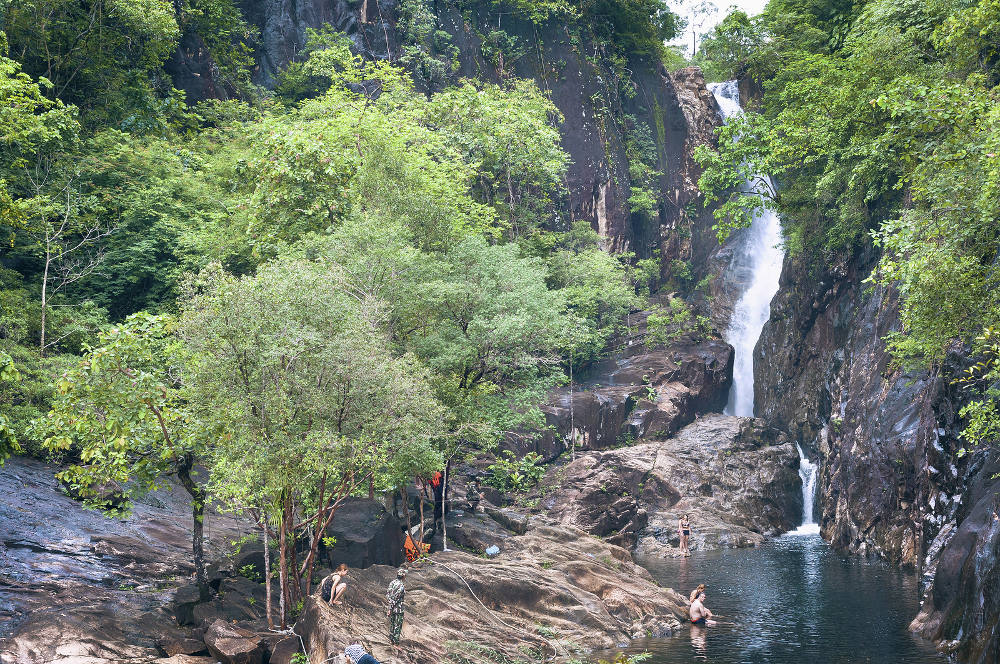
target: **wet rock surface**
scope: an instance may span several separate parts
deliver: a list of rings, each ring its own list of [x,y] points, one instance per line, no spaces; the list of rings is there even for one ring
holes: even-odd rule
[[[928,591],[921,611],[910,628],[925,638],[939,642],[939,649],[956,655],[963,661],[985,664],[1000,661],[1000,478],[995,477],[1000,468],[995,462],[978,475],[979,479],[966,494],[966,501],[971,507],[959,526],[953,529],[936,558],[932,587]]]
[[[658,587],[646,571],[634,563],[628,551],[599,540],[575,528],[551,525],[537,518],[524,536],[509,534],[498,557],[487,559],[461,551],[437,552],[430,563],[414,565],[406,579],[406,612],[400,648],[388,643],[385,614],[385,590],[395,575],[395,567],[375,566],[352,575],[352,583],[341,606],[332,607],[311,597],[296,628],[317,662],[340,653],[347,644],[360,640],[379,661],[429,664],[444,661],[448,655],[472,655],[472,661],[498,661],[499,656],[523,658],[533,652],[564,657],[622,643],[636,634],[668,635],[679,628],[685,600],[674,591]],[[488,516],[452,513],[448,531],[473,530]]]
[[[0,558],[0,658],[6,664],[33,664],[37,662],[117,662],[161,656],[158,642],[181,641],[190,635],[178,629],[167,607],[179,586],[189,583],[194,570],[190,562],[190,510],[185,492],[178,487],[153,493],[135,504],[129,519],[112,519],[82,506],[60,492],[53,465],[30,459],[11,458],[0,471],[0,531],[4,538]],[[232,518],[210,513],[206,521],[207,547],[217,555],[232,540],[240,536],[242,530]]]
[[[632,443],[640,439],[657,440],[669,437],[703,413],[723,410],[732,380],[733,364],[733,348],[717,337],[702,339],[685,336],[668,346],[648,347],[645,343],[645,322],[649,312],[640,312],[632,315],[633,332],[623,339],[620,352],[590,368],[573,386],[571,405],[569,387],[555,390],[548,404],[542,407],[549,428],[539,436],[509,437],[503,446],[519,455],[534,451],[547,461],[552,461],[571,448],[570,428],[575,431],[576,447],[581,450],[600,450]]]
[[[756,350],[757,411],[765,420],[801,443],[810,455],[821,460],[819,519],[823,536],[836,547],[853,552],[874,554],[901,565],[918,566],[926,546],[944,521],[954,514],[961,462],[957,459],[956,413],[946,380],[927,374],[908,374],[893,366],[882,338],[899,327],[895,293],[880,287],[866,293],[861,283],[873,257],[861,255],[832,267],[823,275],[808,277],[808,266],[787,261],[782,278],[782,289],[772,303],[772,314]]]
[[[938,372],[908,373],[893,365],[883,338],[900,327],[896,293],[891,289],[863,285],[876,258],[869,250],[820,268],[794,256],[785,260],[780,289],[756,350],[757,413],[770,425],[785,432],[821,464],[817,516],[824,538],[843,551],[876,556],[921,571],[931,585],[921,617],[912,625],[920,634],[941,642],[968,661],[990,661],[981,653],[996,653],[1000,639],[996,626],[996,595],[996,541],[983,517],[987,511],[966,488],[979,486],[990,477],[987,451],[960,456],[959,417],[963,396],[946,376],[959,374],[967,361],[958,351],[951,351]],[[968,621],[954,618],[968,613]]]
[[[645,442],[620,449],[582,453],[574,460],[551,469],[542,486],[541,508],[560,521],[629,546],[637,544],[641,555],[675,555],[677,519],[686,512],[692,515],[691,549],[752,546],[793,527],[801,515],[801,483],[797,474],[798,456],[792,444],[780,441],[760,421],[711,413],[686,426],[676,435],[662,441]]]

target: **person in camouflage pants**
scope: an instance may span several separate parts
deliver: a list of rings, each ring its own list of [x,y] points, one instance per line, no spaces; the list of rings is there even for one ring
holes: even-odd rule
[[[389,627],[389,635],[390,641],[394,644],[399,644],[403,622],[405,588],[403,582],[406,575],[406,568],[400,568],[397,573],[397,578],[391,582],[387,590],[386,596],[388,601],[388,608],[387,612]]]

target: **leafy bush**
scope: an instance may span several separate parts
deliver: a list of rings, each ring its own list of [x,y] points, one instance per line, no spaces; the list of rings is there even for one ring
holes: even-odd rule
[[[690,334],[699,340],[707,338],[712,332],[711,323],[707,317],[694,314],[688,304],[679,298],[672,298],[667,308],[656,307],[647,319],[647,329],[646,344],[651,347],[676,341],[685,335]]]
[[[506,493],[517,493],[526,491],[537,484],[544,474],[545,469],[541,462],[543,457],[533,451],[519,459],[515,459],[513,453],[507,450],[502,458],[498,458],[496,462],[488,467],[490,474],[485,480],[486,484]]]

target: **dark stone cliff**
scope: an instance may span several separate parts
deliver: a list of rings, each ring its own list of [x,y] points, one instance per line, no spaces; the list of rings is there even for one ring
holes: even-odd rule
[[[608,250],[635,253],[640,259],[660,253],[664,284],[686,272],[691,263],[702,262],[716,243],[709,229],[712,218],[696,203],[698,168],[691,156],[694,145],[712,141],[712,131],[719,121],[715,100],[706,88],[700,70],[693,68],[670,74],[660,65],[636,58],[616,65],[601,44],[588,39],[586,30],[574,30],[553,20],[539,27],[518,18],[510,9],[485,0],[462,13],[446,2],[435,6],[436,29],[448,33],[453,54],[444,84],[471,77],[495,83],[512,76],[534,80],[548,94],[563,116],[560,131],[571,162],[555,223],[566,226],[574,220],[585,220],[604,237]],[[402,17],[397,0],[242,0],[243,13],[260,32],[253,80],[262,86],[273,86],[277,74],[306,43],[306,30],[327,25],[350,36],[364,57],[398,60],[407,44],[397,27]],[[195,37],[188,37],[170,63],[175,85],[186,90],[191,100],[230,94]],[[646,165],[661,174],[654,188],[659,207],[652,213],[631,210],[629,200],[634,184],[630,175],[630,158],[626,153],[626,133],[644,125],[656,143],[655,162]],[[485,57],[484,38],[499,26],[513,42],[516,56],[506,61]]]
[[[758,343],[755,356],[756,413],[775,428],[786,432],[822,464],[816,516],[824,538],[843,551],[872,555],[923,572],[928,588],[922,613],[912,628],[971,662],[996,662],[998,643],[1000,535],[997,518],[999,484],[990,479],[995,471],[985,451],[959,455],[961,393],[948,378],[962,368],[964,359],[956,350],[938,371],[911,373],[893,365],[882,338],[900,327],[896,292],[864,283],[877,259],[870,249],[821,268],[798,257],[786,257],[779,291],[771,304],[771,316]]]

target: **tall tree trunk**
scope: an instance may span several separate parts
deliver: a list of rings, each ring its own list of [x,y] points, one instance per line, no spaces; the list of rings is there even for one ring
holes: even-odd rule
[[[334,516],[342,496],[336,502],[318,511],[314,528],[317,530],[311,544],[310,550],[307,555],[300,570],[300,574],[304,574],[305,584],[305,590],[304,595],[308,596],[311,592],[311,579],[313,571],[313,564],[318,552],[318,545],[332,520]],[[334,498],[331,494],[330,499]]]
[[[283,496],[282,501],[282,513],[279,528],[279,580],[280,590],[279,605],[280,625],[281,629],[287,629],[287,624],[288,585],[287,570],[287,533],[286,531],[288,522],[287,515],[287,497]]]
[[[271,588],[272,584],[271,580],[270,539],[268,534],[266,514],[262,513],[261,520],[261,524],[264,548],[264,567],[265,583],[266,605],[266,618],[269,629],[273,629],[272,593]]]
[[[411,531],[412,525],[410,512],[408,506],[408,497],[405,484],[404,486],[400,488],[400,492],[401,496],[408,534],[412,535]]]
[[[297,539],[295,535],[294,525],[290,528],[289,563],[289,568],[292,574],[292,577],[289,584],[293,606],[303,599],[301,580],[297,558]],[[294,516],[294,508],[290,514],[289,525],[293,524]]]
[[[442,480],[443,484],[442,489],[442,516],[443,550],[448,552],[447,537],[447,522],[446,524],[448,509],[448,477],[451,460],[449,459],[446,463]]]
[[[46,245],[45,258],[41,290],[41,316],[40,339],[40,356],[45,356],[45,338],[47,314],[47,295],[48,277],[52,256],[50,248],[50,241],[48,235],[48,231],[46,231]]]
[[[193,560],[195,566],[196,578],[200,599],[205,602],[211,598],[211,590],[206,579],[203,542],[205,491],[193,479],[190,474],[193,464],[193,457],[188,454],[183,456],[177,466],[178,477],[182,485],[191,497],[193,520],[192,538]]]
[[[573,369],[573,353],[571,348],[570,354],[569,371],[569,378],[570,382],[569,386],[570,398],[570,426],[571,448],[571,460],[575,460],[576,443],[574,411],[574,400]]]
[[[424,502],[425,495],[420,495],[421,491],[418,491],[418,502],[420,523],[419,540],[422,544],[424,539],[425,531]],[[423,493],[426,494],[426,486],[422,484]]]

